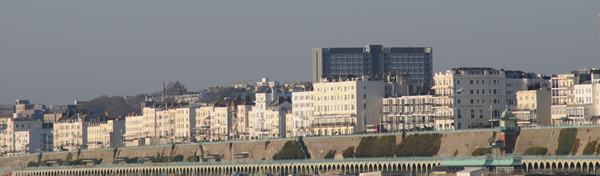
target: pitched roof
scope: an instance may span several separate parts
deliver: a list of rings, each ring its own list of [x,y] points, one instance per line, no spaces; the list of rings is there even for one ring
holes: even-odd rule
[[[169,82],[169,83],[166,87],[165,89],[168,90],[170,89],[184,87],[178,82],[180,81],[175,81],[177,82]]]
[[[80,118],[83,119],[84,122],[97,122],[106,121],[110,119],[104,114],[82,114],[76,113],[70,116],[64,116],[57,120],[59,122],[63,122],[71,120],[76,120]]]

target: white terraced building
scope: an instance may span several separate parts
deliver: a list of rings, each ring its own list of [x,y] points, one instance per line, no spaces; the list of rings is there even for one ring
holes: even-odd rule
[[[293,123],[291,131],[293,136],[304,136],[310,133],[310,118],[313,114],[312,93],[311,91],[307,91],[303,92],[292,92],[292,110],[293,108],[292,115],[293,115],[292,119]]]
[[[419,129],[430,128],[434,128],[436,116],[434,112],[433,96],[429,95],[421,95],[419,96],[408,96],[384,98],[383,101],[383,114],[382,124],[385,124],[386,129],[395,132],[401,130]]]
[[[310,118],[311,130],[311,135],[324,135],[351,134],[361,132],[366,132],[366,125],[379,125],[382,114],[381,110],[382,106],[382,99],[385,93],[385,83],[383,79],[377,79],[366,76],[350,78],[345,80],[331,81],[324,79],[319,83],[315,83],[309,104],[313,105],[312,114]]]
[[[547,84],[547,81],[537,75],[520,71],[498,70],[486,67],[463,67],[446,70],[445,72],[436,73],[434,77],[434,85],[432,88],[435,92],[436,113],[449,115],[452,114],[456,129],[467,129],[477,127],[490,126],[490,120],[493,118],[499,118],[502,111],[507,105],[516,105],[516,92],[522,90],[527,90],[527,85],[533,83],[537,83]]]
[[[600,116],[600,85],[600,69],[591,69],[588,68],[580,70],[574,71],[570,74],[566,74],[556,75],[551,78],[552,104],[551,108],[552,118],[553,125],[576,125],[596,123],[591,121],[593,117],[597,117]]]

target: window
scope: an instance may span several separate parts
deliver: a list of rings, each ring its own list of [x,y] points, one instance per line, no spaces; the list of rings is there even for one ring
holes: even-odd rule
[[[481,80],[481,84],[484,85],[485,84],[485,80]]]
[[[474,104],[474,99],[470,99],[470,104]]]
[[[368,105],[364,104],[364,108],[367,108],[367,106]]]
[[[363,98],[366,99],[366,94],[365,95],[364,93]]]
[[[461,104],[461,99],[457,99],[457,104]]]
[[[471,118],[475,118],[475,113],[474,109],[471,109],[471,113],[470,114]]]
[[[457,118],[461,118],[462,117],[461,110],[462,109],[457,109]]]
[[[474,90],[472,89],[470,89],[470,94],[474,94]]]
[[[460,84],[460,80],[457,80],[456,83],[457,84],[459,85]]]
[[[479,85],[479,80],[476,80],[476,84]]]
[[[470,80],[470,84],[473,85],[473,80]]]
[[[485,94],[485,89],[482,89],[482,94]]]
[[[483,118],[483,109],[479,109],[479,118]]]

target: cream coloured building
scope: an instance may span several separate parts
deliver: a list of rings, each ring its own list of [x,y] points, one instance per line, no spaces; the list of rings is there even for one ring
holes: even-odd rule
[[[512,112],[517,119],[520,126],[528,126],[547,125],[551,125],[551,92],[550,88],[546,85],[537,86],[531,87],[531,90],[516,91],[517,106],[513,106]]]
[[[226,106],[221,106],[219,105],[215,106],[215,104],[203,107],[195,110],[197,115],[196,120],[197,125],[204,126],[203,124],[197,124],[199,123],[203,123],[207,121],[208,123],[208,129],[205,129],[206,131],[204,135],[205,139],[200,139],[199,136],[195,137],[199,140],[224,140],[228,139],[229,135],[229,127],[232,121],[232,116],[230,112],[230,107]]]
[[[125,123],[126,133],[123,135],[124,139],[125,146],[140,146],[145,144],[145,137],[146,137],[143,132],[144,126],[144,116],[142,115],[136,115],[132,116],[129,116],[125,117]]]
[[[106,148],[111,147],[111,135],[113,132],[113,121],[109,120],[108,121],[102,122],[98,122],[90,123],[88,127],[87,128],[87,139],[87,148],[90,149],[95,149]],[[122,136],[124,135],[122,134],[116,134]]]
[[[0,145],[0,152],[3,154],[9,153],[15,150],[15,138],[14,121],[12,116],[8,116],[4,117],[0,117],[0,140],[2,143],[2,145]]]
[[[249,125],[249,113],[252,109],[254,105],[254,103],[249,102],[247,103],[237,105],[237,110],[235,121],[237,125],[236,128],[237,135],[242,139],[248,139],[249,133],[248,127]]]
[[[64,150],[68,150],[87,149],[88,143],[88,128],[90,124],[101,123],[106,123],[109,119],[106,114],[85,114],[82,112],[77,113],[67,113],[56,122],[54,124],[54,149],[57,150],[63,149]]]
[[[600,99],[599,87],[600,81],[600,69],[594,68],[591,69],[588,68],[574,71],[570,74],[566,74],[554,75],[551,79],[552,93],[552,107],[551,105],[552,121],[554,125],[575,125],[590,124],[594,123],[592,119],[600,116],[600,107],[599,109]]]
[[[574,94],[573,90],[575,85],[579,83],[579,79],[578,75],[572,74],[559,74],[551,78],[551,97],[552,95],[551,101],[552,105],[551,106],[551,112],[553,124],[557,121],[556,120],[561,118],[566,117],[567,111],[567,105],[572,104],[574,99]]]
[[[309,117],[311,126],[310,135],[327,135],[350,134],[366,132],[366,125],[380,125],[383,113],[381,112],[382,106],[382,99],[385,93],[385,83],[383,79],[377,79],[366,76],[349,78],[345,80],[329,80],[325,79],[318,83],[315,83],[311,92],[310,103],[312,106],[312,116]]]
[[[142,111],[143,120],[142,127],[143,125],[142,132],[142,136],[144,139],[144,145],[154,145],[158,144],[157,141],[158,136],[157,129],[157,116],[156,111],[161,109],[158,107],[144,107]]]
[[[288,124],[288,130],[290,130],[293,136],[304,136],[311,133],[310,130],[310,117],[313,116],[313,106],[312,91],[306,91],[302,92],[292,92],[292,118],[291,120],[292,124]]]

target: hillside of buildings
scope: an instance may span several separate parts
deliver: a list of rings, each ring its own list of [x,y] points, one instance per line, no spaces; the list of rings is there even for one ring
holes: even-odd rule
[[[225,162],[232,161],[232,156],[237,161],[246,161],[271,160],[277,157],[288,157],[285,159],[315,159],[330,158],[389,157],[434,156],[442,157],[449,156],[471,156],[481,149],[491,145],[492,141],[499,139],[502,131],[486,130],[478,131],[451,131],[436,133],[400,133],[393,135],[367,135],[316,137],[308,138],[237,141],[233,143],[230,141],[187,144],[117,148],[93,150],[54,152],[0,158],[0,168],[8,168],[28,165],[32,166],[44,164],[54,165],[58,163],[74,165],[82,165],[88,162],[100,164],[151,162],[155,163],[166,162]],[[562,144],[559,138],[561,131],[570,131],[580,142],[569,145],[569,152],[575,146],[579,146],[572,155],[582,155],[587,142],[600,139],[600,127],[581,127],[579,128],[553,128],[525,129],[520,131],[515,147],[515,153],[524,153],[526,149],[533,147],[549,147],[547,155],[555,155]]]
[[[139,94],[135,96],[114,96],[110,97],[106,95],[101,96],[77,105],[77,109],[83,109],[88,110],[92,112],[102,113],[108,111],[111,116],[120,116],[124,117],[133,114],[141,114],[141,105],[145,100],[146,94]]]

